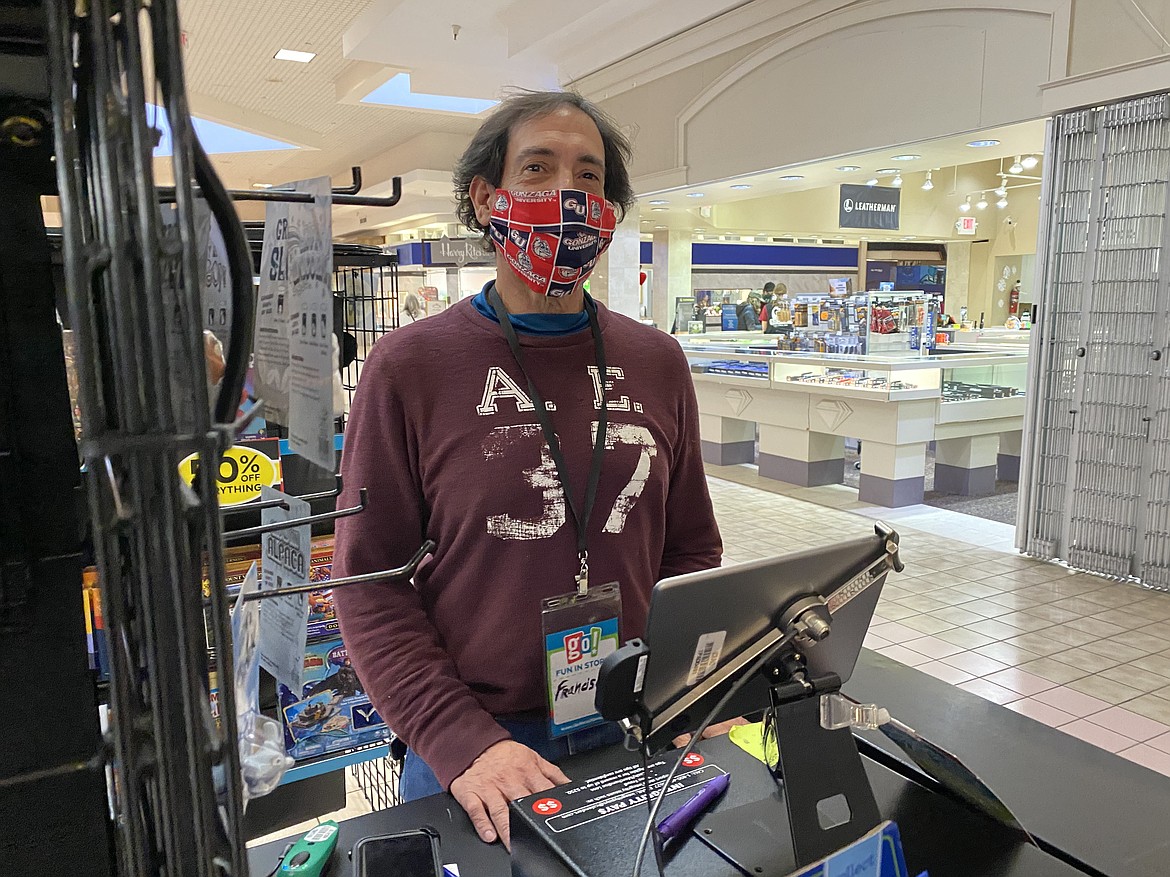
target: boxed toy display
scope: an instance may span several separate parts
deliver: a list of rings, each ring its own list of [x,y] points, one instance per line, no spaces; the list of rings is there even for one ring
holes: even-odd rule
[[[295,694],[282,684],[278,685],[279,701],[285,734],[286,752],[297,760],[387,740],[389,736],[387,727],[362,689],[360,681],[349,659],[348,651],[337,634],[311,638],[306,647],[303,690]]]

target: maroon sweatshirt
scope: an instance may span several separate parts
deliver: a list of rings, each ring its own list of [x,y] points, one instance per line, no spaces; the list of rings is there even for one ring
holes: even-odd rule
[[[379,341],[365,364],[348,423],[342,466],[345,489],[338,507],[355,503],[359,487],[368,488],[368,510],[338,521],[334,575],[345,576],[400,566],[430,537],[438,547],[412,583],[379,583],[341,588],[333,593],[344,641],[366,690],[388,725],[431,766],[445,789],[488,747],[510,736],[492,717],[545,710],[540,600],[572,591],[578,567],[575,530],[526,386],[498,324],[483,316],[465,299],[443,313],[397,330]],[[663,577],[719,566],[722,548],[704,476],[695,395],[686,360],[674,338],[598,306],[609,374],[607,446],[589,533],[590,583],[621,583],[623,641],[644,633],[651,587]],[[575,496],[584,497],[599,404],[593,339],[589,329],[563,336],[519,336],[540,395],[556,406],[550,417],[563,449]]]

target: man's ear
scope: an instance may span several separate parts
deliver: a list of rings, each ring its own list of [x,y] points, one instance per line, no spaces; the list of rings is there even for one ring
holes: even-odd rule
[[[476,175],[469,186],[469,193],[474,209],[476,217],[480,225],[486,228],[489,223],[492,210],[492,200],[495,195],[496,187],[492,186],[484,177]]]

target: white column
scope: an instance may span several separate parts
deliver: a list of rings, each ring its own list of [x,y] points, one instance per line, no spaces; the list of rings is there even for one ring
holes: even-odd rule
[[[859,500],[876,505],[891,508],[922,503],[924,493],[926,442],[894,445],[863,439],[861,449],[861,475],[859,487]]]
[[[702,455],[705,462],[717,465],[729,465],[755,462],[756,422],[700,413],[700,433],[702,448]]]
[[[802,486],[816,486],[842,483],[844,478],[844,437],[813,432],[803,429],[761,424],[760,429],[759,476]]]
[[[653,243],[653,285],[651,293],[651,317],[663,331],[670,331],[675,314],[677,300],[682,297],[693,295],[691,274],[692,238],[690,231],[668,230],[655,233]],[[685,333],[686,327],[680,325],[679,330]]]
[[[995,491],[997,457],[1000,439],[997,434],[940,440],[936,441],[936,456],[934,488],[937,492],[975,496],[992,495]]]
[[[945,306],[946,312],[958,322],[960,318],[960,307],[969,306],[969,298],[971,267],[971,241],[959,241],[946,244],[946,255]],[[972,319],[969,312],[968,319]],[[974,318],[978,319],[977,313]]]
[[[445,290],[440,289],[440,294],[445,292],[447,300],[447,305],[450,306],[458,302],[461,296],[460,281],[460,269],[456,268],[447,268],[445,278],[446,284]]]
[[[590,293],[593,298],[607,305],[611,310],[635,319],[640,318],[640,257],[639,211],[634,207],[616,229],[610,246],[599,260],[590,278]]]

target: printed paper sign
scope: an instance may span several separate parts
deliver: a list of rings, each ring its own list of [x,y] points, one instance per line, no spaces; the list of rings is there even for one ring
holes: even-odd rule
[[[332,283],[331,198],[329,178],[318,178],[280,186],[317,196],[312,203],[271,202],[267,205],[261,262],[254,349],[257,395],[265,400],[265,418],[289,427],[290,448],[332,471],[331,347],[332,315],[331,289]],[[320,452],[321,413],[327,420],[328,450]],[[298,425],[297,418],[309,418]]]
[[[307,191],[317,196],[314,203],[289,205],[289,232],[286,240],[288,285],[291,297],[289,336],[289,446],[292,453],[301,455],[330,473],[335,472],[333,400],[333,374],[337,366],[332,344],[332,256],[330,179],[323,177],[295,184],[298,191]]]
[[[232,312],[231,285],[225,243],[218,225],[204,201],[197,199],[195,212],[196,240],[200,247],[202,272],[200,278],[203,328],[211,331],[227,350],[230,344],[230,335]]]
[[[302,690],[308,613],[308,594],[268,598],[261,602],[260,631],[260,665],[291,691],[298,692]],[[267,533],[262,535],[261,591],[308,583],[311,553],[311,528],[308,523]],[[312,514],[309,503],[265,486],[261,491],[261,501],[281,499],[289,508],[273,507],[262,510],[262,520],[264,524],[303,518]]]
[[[546,654],[548,669],[548,700],[551,714],[550,733],[556,735],[567,733],[594,724],[599,718],[594,705],[596,684],[602,660],[619,647],[618,622],[616,617],[583,626],[546,635]]]
[[[291,305],[288,278],[288,257],[289,211],[294,205],[281,202],[270,202],[267,206],[260,268],[253,353],[256,396],[264,400],[266,419],[284,425],[288,425],[289,391],[289,328]]]

